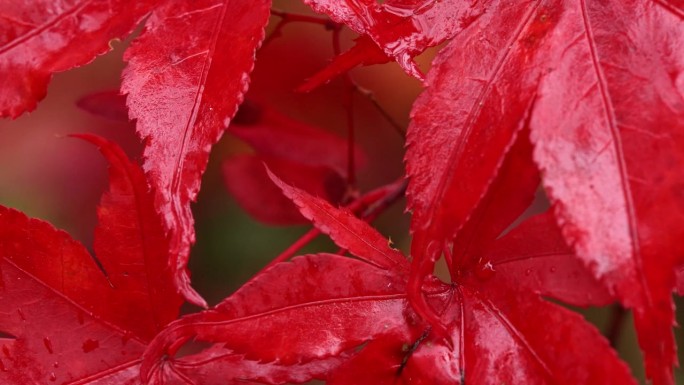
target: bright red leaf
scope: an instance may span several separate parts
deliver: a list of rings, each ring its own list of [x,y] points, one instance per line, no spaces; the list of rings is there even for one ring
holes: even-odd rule
[[[0,383],[155,384],[297,383],[317,379],[333,384],[634,384],[629,372],[598,332],[578,315],[543,298],[550,298],[578,306],[602,306],[617,300],[633,312],[648,377],[657,385],[672,385],[675,356],[673,290],[684,293],[684,192],[684,2],[680,0],[526,0],[517,2],[486,0],[303,0],[334,21],[276,11],[281,19],[312,21],[337,31],[343,24],[360,34],[353,47],[303,84],[305,92],[357,66],[397,61],[408,74],[423,78],[413,59],[427,48],[453,39],[438,55],[427,78],[427,89],[415,104],[407,137],[408,209],[413,212],[411,258],[407,258],[352,211],[369,220],[405,190],[402,181],[381,188],[350,203],[347,210],[334,208],[345,192],[344,178],[349,164],[348,142],[267,108],[241,104],[269,14],[270,1],[205,0],[40,2],[1,4],[0,20],[0,116],[15,117],[36,107],[53,73],[85,64],[108,50],[109,41],[126,36],[146,16],[145,29],[127,52],[123,89],[129,108],[116,93],[93,95],[78,102],[85,110],[122,120],[133,119],[144,142],[145,173],[114,144],[88,134],[79,137],[98,145],[110,164],[110,187],[99,205],[93,257],[84,247],[50,225],[0,206]],[[190,286],[186,265],[194,235],[190,205],[196,198],[210,149],[227,128],[254,149],[254,155],[240,155],[225,162],[228,186],[242,204],[261,219],[283,223],[309,219],[316,227],[238,291],[211,310],[175,320],[183,297],[202,306],[204,301]],[[310,254],[278,263],[318,231],[328,234],[348,255]],[[510,228],[532,201],[541,181],[553,208]],[[212,345],[196,354],[173,356],[193,336]],[[443,284],[433,274],[436,260],[444,257],[451,280]],[[283,179],[271,184],[262,162]]]
[[[176,318],[182,300],[175,292],[171,275],[166,266],[168,247],[159,216],[155,212],[142,170],[128,159],[119,147],[98,137],[83,135],[79,136],[97,145],[110,163],[110,189],[103,197],[98,210],[99,225],[96,230],[94,248],[100,266],[84,247],[66,234],[39,220],[27,218],[23,213],[0,207],[0,278],[0,301],[4,316],[0,318],[0,330],[3,334],[0,378],[4,384],[48,383],[52,382],[89,384],[106,383],[112,378],[134,378],[131,368],[138,364],[146,343],[169,322]]]
[[[544,183],[553,201],[565,237],[598,278],[629,307],[633,308],[649,376],[658,384],[671,384],[675,354],[671,329],[674,319],[670,294],[674,284],[673,270],[684,253],[680,240],[684,235],[682,195],[677,192],[684,176],[679,166],[684,160],[684,106],[679,78],[684,68],[684,33],[676,4],[649,1],[603,2],[530,1],[488,12],[442,51],[428,78],[429,88],[414,108],[407,155],[410,205],[415,214],[412,227],[415,235],[413,255],[433,261],[466,220],[487,189],[517,128],[529,121],[535,146],[535,159],[544,173]]]
[[[223,175],[227,188],[239,205],[255,218],[263,222],[282,225],[302,223],[307,223],[292,202],[285,198],[267,175],[263,165],[266,164],[289,183],[297,186],[316,196],[322,197],[333,203],[339,203],[347,191],[345,180],[348,159],[348,145],[346,140],[319,128],[291,118],[267,106],[246,101],[240,108],[235,120],[228,131],[253,147],[256,155],[243,155],[233,156],[225,160],[223,166]],[[360,149],[355,147],[355,159],[358,164],[364,164],[365,158]]]
[[[407,73],[419,79],[423,77],[413,58],[429,47],[437,45],[452,37],[478,18],[486,10],[488,2],[453,0],[442,1],[424,0],[392,0],[381,2],[374,0],[348,1],[343,0],[304,0],[314,11],[328,15],[334,21],[348,26],[357,33],[369,36],[382,50],[388,57],[392,57]],[[365,48],[361,49],[362,55],[355,55],[357,66],[367,60],[374,64],[382,61],[371,47],[367,45],[365,40],[361,40]]]
[[[433,263],[449,245],[487,192],[517,134],[526,124],[524,117],[530,109],[535,95],[537,75],[534,68],[518,68],[537,47],[517,42],[518,38],[534,31],[543,31],[544,27],[533,19],[527,3],[512,5],[502,5],[495,12],[487,13],[439,53],[428,76],[428,87],[414,105],[407,137],[406,166],[410,181],[407,193],[409,209],[413,212],[411,229],[413,233],[412,254],[418,261],[426,260],[423,274],[431,273]],[[520,20],[531,22],[519,28],[513,28]]]
[[[270,1],[203,0],[199,1],[169,0],[157,7],[147,21],[145,29],[126,52],[127,67],[124,73],[122,92],[129,95],[127,101],[132,119],[137,119],[137,131],[146,144],[144,152],[146,174],[157,192],[155,203],[170,234],[170,265],[174,273],[177,288],[191,303],[206,306],[205,302],[191,287],[186,267],[190,248],[195,239],[190,203],[195,200],[200,186],[201,176],[207,164],[210,148],[221,136],[235,114],[248,86],[248,75],[253,68],[255,52],[263,38],[270,11]]]
[[[259,275],[214,309],[186,317],[174,323],[155,340],[146,354],[143,375],[147,378],[159,368],[158,358],[162,353],[173,354],[179,343],[189,338],[221,342],[227,348],[251,358],[286,365],[329,357],[370,342],[332,373],[331,384],[380,384],[449,384],[469,382],[491,384],[511,382],[568,384],[587,383],[623,384],[635,383],[626,367],[596,330],[578,315],[541,299],[538,294],[516,288],[515,276],[507,277],[507,270],[516,264],[510,257],[501,265],[491,260],[492,274],[484,275],[476,271],[464,269],[455,284],[449,285],[432,281],[425,293],[430,306],[438,313],[448,331],[446,340],[432,332],[411,310],[405,292],[407,262],[370,226],[316,198],[275,180],[321,231],[362,260],[327,254],[298,257],[291,262],[278,264]],[[555,327],[541,329],[530,318]],[[541,254],[537,259],[548,267],[548,262]],[[468,255],[469,260],[478,260],[479,255]],[[289,333],[278,334],[284,327]],[[585,354],[589,348],[594,355]]]
[[[544,183],[553,201],[565,238],[574,245],[579,255],[610,290],[615,292],[625,306],[633,308],[640,344],[645,354],[647,375],[657,384],[673,384],[672,364],[676,362],[674,337],[671,330],[675,322],[671,293],[675,284],[673,271],[684,255],[684,222],[684,197],[681,192],[684,170],[680,166],[684,160],[684,100],[680,82],[684,67],[684,30],[681,19],[669,9],[651,1],[563,3],[563,11],[546,16],[555,29],[544,49],[546,63],[555,67],[543,80],[531,125],[536,149],[535,158],[545,174]],[[560,110],[558,106],[578,106]]]
[[[244,356],[234,354],[222,344],[217,344],[197,354],[186,356],[179,360],[174,360],[155,373],[150,380],[149,384],[180,385],[191,385],[195,384],[210,385],[282,384],[287,383],[304,383],[313,379],[324,379],[327,373],[339,366],[345,356],[316,360],[305,363],[292,365],[280,365],[276,363],[266,363],[247,360]]]
[[[122,0],[108,1],[98,0],[85,2],[41,0],[28,2],[3,2],[0,16],[0,76],[3,80],[0,84],[0,116],[16,118],[24,112],[33,110],[39,101],[45,97],[49,80],[53,73],[64,71],[91,62],[96,56],[111,50],[110,40],[125,38],[158,1],[147,0],[131,2]]]

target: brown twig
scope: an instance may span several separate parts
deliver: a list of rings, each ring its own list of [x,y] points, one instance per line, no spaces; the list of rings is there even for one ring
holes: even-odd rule
[[[404,127],[400,124],[381,106],[379,102],[376,98],[372,91],[362,87],[355,82],[353,82],[354,87],[356,92],[365,97],[369,100],[374,107],[401,137],[405,139],[406,135],[406,131]]]
[[[614,304],[611,310],[611,315],[610,319],[605,335],[608,340],[613,348],[617,348],[617,343],[618,345],[620,339],[625,317],[627,312],[620,304]]]

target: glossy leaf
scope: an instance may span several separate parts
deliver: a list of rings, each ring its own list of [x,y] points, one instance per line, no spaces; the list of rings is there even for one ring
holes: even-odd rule
[[[132,2],[121,0],[108,1],[100,0],[81,2],[66,0],[40,0],[28,2],[12,2],[3,1],[0,14],[0,76],[3,80],[0,84],[0,116],[16,118],[24,112],[33,110],[39,101],[45,97],[49,80],[54,73],[63,71],[89,63],[97,56],[111,50],[110,41],[126,37],[157,2],[149,0]]]
[[[303,215],[312,222],[322,232],[329,235],[336,244],[348,250],[356,256],[377,267],[393,271],[397,274],[404,274],[408,269],[408,262],[399,251],[391,247],[386,238],[348,211],[335,208],[325,201],[310,195],[304,191],[286,184],[268,169],[269,176],[290,200],[296,204]]]
[[[328,15],[334,21],[348,26],[357,33],[368,35],[383,50],[386,55],[393,58],[408,74],[420,79],[423,77],[413,58],[423,52],[426,48],[437,45],[452,37],[465,28],[485,12],[488,2],[451,0],[443,1],[419,0],[392,0],[380,2],[373,0],[350,1],[342,0],[304,0],[314,11]],[[366,50],[369,59],[375,56],[370,50]]]
[[[684,199],[681,193],[684,170],[680,166],[684,161],[684,101],[679,77],[684,69],[684,31],[681,18],[662,2],[640,1],[562,2],[562,12],[546,16],[555,29],[544,49],[545,61],[554,67],[544,78],[531,122],[533,140],[536,147],[535,158],[545,175],[544,183],[552,199],[564,236],[594,273],[628,307],[633,309],[641,347],[644,352],[647,374],[657,384],[673,384],[672,366],[676,361],[674,338],[671,329],[675,321],[671,293],[675,285],[674,269],[684,255],[684,224],[679,218],[684,217]],[[558,110],[558,106],[576,106]]]
[[[636,384],[625,364],[620,361],[605,339],[578,315],[541,299],[538,294],[516,288],[516,276],[506,274],[517,262],[511,259],[495,266],[491,274],[484,275],[473,269],[465,270],[452,285],[434,283],[426,293],[426,301],[447,328],[446,339],[433,331],[413,313],[405,294],[406,276],[401,274],[403,265],[387,263],[386,245],[371,247],[358,239],[361,233],[367,239],[377,239],[369,225],[303,192],[274,179],[321,231],[327,232],[341,246],[357,254],[361,260],[332,255],[306,256],[275,265],[259,275],[213,310],[185,317],[173,324],[158,336],[145,354],[143,376],[150,379],[160,366],[159,357],[164,354],[174,354],[180,343],[190,338],[217,341],[249,358],[286,365],[329,357],[370,342],[331,371],[330,384],[461,384],[465,383],[494,384],[518,382],[548,384],[602,383],[609,384]],[[540,328],[530,318],[554,328]],[[538,257],[543,266],[549,266],[543,255]],[[276,333],[286,327],[288,334]],[[293,275],[299,278],[294,283],[289,279]],[[584,353],[591,348],[592,356]],[[495,240],[490,247],[497,248]]]
[[[289,365],[337,355],[360,345],[364,342],[403,324],[406,304],[403,284],[392,272],[373,266],[365,262],[331,254],[321,254],[299,257],[271,268],[256,277],[212,310],[184,317],[170,325],[150,346],[142,370],[144,378],[149,379],[155,368],[160,354],[174,354],[173,345],[190,337],[205,341],[220,342],[237,353],[245,353],[246,358]],[[291,277],[298,277],[297,284],[293,286]],[[286,329],[288,333],[274,333]]]
[[[523,37],[546,33],[548,28],[535,17],[534,9],[528,1],[512,5],[502,5],[494,11],[481,17],[467,30],[440,52],[428,76],[428,87],[414,105],[407,138],[406,166],[410,181],[407,193],[409,209],[413,212],[411,230],[414,235],[411,252],[414,257],[414,264],[422,264],[420,275],[431,273],[434,262],[450,244],[487,192],[517,134],[526,124],[526,118],[536,94],[537,68],[526,59],[538,49],[537,44],[527,44]]]
[[[227,385],[300,383],[304,383],[313,379],[324,379],[327,373],[337,367],[344,357],[334,357],[293,365],[280,365],[276,363],[266,363],[247,360],[244,356],[234,354],[220,343],[199,353],[173,360],[172,365],[165,365],[155,372],[149,384],[182,385]]]
[[[221,136],[235,114],[248,86],[248,75],[253,68],[255,51],[264,37],[263,29],[269,17],[270,0],[247,2],[232,0],[218,0],[186,1],[179,0],[166,2],[156,8],[146,23],[146,28],[126,52],[125,58],[128,62],[121,91],[129,95],[127,100],[131,119],[137,119],[137,131],[146,144],[144,152],[146,174],[157,192],[155,203],[158,211],[164,215],[164,222],[170,234],[170,266],[175,275],[176,287],[191,303],[206,306],[205,302],[191,287],[186,267],[190,247],[195,240],[190,203],[195,200],[200,186],[201,176],[206,167],[210,148]]]
[[[429,335],[395,340],[387,338],[374,340],[355,357],[344,364],[334,373],[330,385],[345,384],[431,384],[438,385],[474,383],[479,384],[503,384],[523,382],[527,384],[576,384],[580,383],[635,384],[625,364],[619,361],[605,339],[595,329],[579,316],[565,309],[542,300],[537,296],[518,292],[511,286],[500,286],[495,290],[482,288],[482,292],[467,286],[452,288],[452,301],[444,312],[444,321],[449,323],[450,336],[447,342]],[[582,349],[592,345],[592,354],[587,356]],[[555,326],[540,331],[539,324]]]
[[[176,317],[182,300],[174,291],[170,272],[166,268],[167,247],[160,219],[155,212],[142,170],[128,160],[120,148],[100,138],[89,135],[79,136],[97,145],[110,163],[110,189],[103,197],[98,211],[99,225],[96,231],[94,249],[101,267],[83,246],[52,226],[11,209],[0,207],[0,283],[0,302],[4,316],[0,318],[0,331],[10,337],[1,339],[3,353],[0,379],[7,384],[46,383],[54,382],[91,384],[106,383],[108,378],[132,379],[130,368],[138,364],[145,345],[160,329]]]
[[[334,170],[324,166],[316,166],[274,158],[249,155],[238,155],[226,159],[223,164],[223,178],[228,190],[240,206],[252,216],[262,222],[273,224],[287,225],[307,222],[290,200],[286,198],[268,176],[265,168],[266,164],[289,182],[302,188],[308,192],[332,202],[340,202],[346,191],[346,184],[344,178]]]
[[[119,90],[107,90],[83,96],[77,102],[78,107],[92,114],[109,119],[122,122],[129,122],[127,105],[125,96],[120,94]]]
[[[674,213],[683,211],[681,195],[675,192],[682,178],[680,166],[684,147],[680,137],[683,109],[681,88],[675,79],[684,67],[681,55],[684,40],[676,7],[669,3],[644,1],[604,2],[533,1],[487,13],[442,51],[428,81],[431,85],[414,108],[407,158],[410,204],[415,214],[412,228],[414,232],[413,254],[419,258],[436,259],[468,217],[487,189],[518,125],[529,119],[535,148],[535,159],[545,175],[544,183],[552,198],[564,236],[599,279],[627,306],[634,308],[642,347],[645,352],[649,376],[659,384],[671,384],[674,347],[671,331],[673,315],[670,293],[675,284],[672,270],[683,253],[677,240],[684,228]],[[437,169],[437,179],[428,169]]]
[[[575,255],[573,249],[567,245],[550,211],[527,220],[498,240],[495,245],[486,254],[487,261],[499,269],[505,268],[507,277],[518,287],[577,306],[603,306],[617,300],[591,273]]]

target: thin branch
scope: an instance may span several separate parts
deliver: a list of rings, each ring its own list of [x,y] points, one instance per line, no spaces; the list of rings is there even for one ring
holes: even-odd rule
[[[611,313],[610,322],[605,333],[605,335],[608,340],[613,348],[617,348],[617,345],[619,342],[624,323],[624,319],[626,315],[627,311],[623,307],[618,304],[612,306]]]
[[[382,107],[372,91],[362,87],[355,82],[353,82],[354,87],[356,92],[365,97],[369,100],[374,107],[392,127],[404,140],[406,136],[406,131],[404,127],[400,124]]]
[[[348,160],[347,165],[347,195],[353,198],[358,195],[358,191],[356,187],[355,152],[355,130],[353,104],[354,85],[348,73],[343,74],[343,89],[342,104],[346,112],[347,134],[347,156]],[[340,28],[333,29],[332,39],[334,55],[338,56],[341,54],[340,33]]]

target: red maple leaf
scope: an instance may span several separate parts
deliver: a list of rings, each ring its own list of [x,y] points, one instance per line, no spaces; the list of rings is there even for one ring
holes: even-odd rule
[[[453,0],[442,1],[424,0],[391,0],[379,3],[375,0],[347,1],[343,0],[303,0],[317,12],[325,14],[336,22],[346,25],[357,33],[364,35],[353,48],[330,65],[329,69],[309,80],[302,90],[309,90],[343,71],[348,70],[359,64],[371,64],[384,63],[391,57],[410,75],[422,80],[423,76],[413,58],[430,47],[440,44],[451,38],[470,24],[486,11],[488,2]]]
[[[186,269],[190,246],[194,243],[194,226],[190,204],[196,198],[211,146],[216,143],[235,114],[248,86],[248,75],[253,68],[255,52],[264,36],[264,29],[270,13],[270,0],[244,2],[231,0],[207,0],[201,1],[169,0],[156,7],[145,24],[145,29],[126,52],[125,59],[129,62],[123,76],[122,92],[128,95],[127,102],[131,118],[137,119],[137,131],[146,144],[144,152],[146,174],[156,190],[155,204],[170,232],[170,263],[179,290],[189,301],[199,305],[206,305],[203,299],[191,288]]]
[[[235,120],[227,131],[248,144],[254,149],[254,154],[242,154],[227,158],[223,164],[223,172],[224,180],[229,192],[250,215],[263,222],[282,225],[287,224],[307,223],[296,208],[271,181],[263,168],[264,163],[289,183],[297,185],[314,195],[322,197],[333,203],[340,203],[346,192],[345,178],[347,165],[348,148],[347,141],[322,129],[291,118],[266,105],[258,104],[248,100],[242,104]],[[363,164],[363,155],[359,148],[355,146],[355,157],[357,164]]]
[[[45,97],[49,80],[53,73],[67,70],[90,62],[98,55],[110,50],[109,42],[114,39],[120,39],[128,35],[157,2],[149,0],[132,3],[124,0],[75,2],[64,0],[40,0],[28,3],[24,2],[4,3],[0,12],[0,17],[3,21],[0,25],[0,73],[3,79],[0,95],[0,117],[16,117],[35,108],[38,101]]]
[[[422,78],[413,58],[429,47],[454,38],[438,55],[427,79],[427,89],[414,106],[407,141],[408,208],[413,212],[411,264],[363,221],[283,183],[278,184],[318,228],[359,259],[327,254],[305,256],[271,267],[217,307],[172,323],[149,348],[143,376],[153,382],[192,383],[194,377],[207,384],[244,380],[277,383],[323,377],[334,383],[444,383],[480,382],[631,383],[630,376],[603,339],[578,316],[540,298],[541,294],[578,305],[605,304],[615,299],[633,311],[648,376],[658,385],[672,385],[675,360],[673,288],[683,288],[684,218],[684,91],[684,3],[680,0],[528,0],[524,1],[338,0],[304,0],[315,10],[361,34],[354,46],[300,88],[306,91],[358,65],[397,61],[408,74]],[[83,247],[50,226],[10,209],[0,209],[0,282],[8,316],[0,320],[2,349],[0,378],[17,383],[55,381],[138,383],[136,372],[146,343],[178,314],[179,293],[195,304],[207,305],[190,286],[186,266],[194,235],[190,204],[196,198],[211,146],[219,139],[241,104],[269,14],[270,1],[174,0],[134,2],[94,0],[77,3],[63,1],[8,4],[0,11],[0,115],[15,117],[36,107],[53,73],[87,63],[108,49],[109,40],[124,37],[148,14],[144,29],[126,53],[127,66],[122,90],[145,147],[145,175],[113,145],[91,136],[112,163],[111,192],[103,198],[94,249],[101,269]],[[261,156],[235,159],[232,178],[245,179],[264,159],[289,181],[311,190],[327,193],[324,177],[344,175],[340,164],[310,163],[312,156],[279,148],[273,132],[250,143]],[[532,219],[502,236],[528,204],[539,182],[538,167],[554,213]],[[172,354],[190,336],[219,344],[196,355],[158,360],[160,353]],[[432,277],[437,259],[445,258],[451,278],[449,285]],[[241,184],[240,192],[261,191],[265,178],[262,172],[254,185]],[[592,348],[601,359],[590,359],[576,352]],[[531,318],[555,327],[539,331]],[[120,118],[123,109],[109,111]]]
[[[588,267],[625,306],[633,309],[649,376],[658,384],[672,384],[672,365],[676,360],[672,328],[674,321],[671,293],[674,286],[674,267],[681,263],[684,207],[680,191],[684,158],[684,103],[678,78],[684,70],[684,31],[681,27],[682,8],[671,2],[636,1],[527,1],[512,5],[498,3],[441,51],[428,78],[428,88],[415,105],[408,134],[407,167],[411,180],[408,191],[410,207],[414,213],[412,254],[426,271],[450,243],[487,191],[519,129],[529,124],[537,163],[544,174],[543,183],[551,199],[565,237]],[[414,284],[419,287],[421,278],[416,269]]]
[[[504,194],[490,194],[486,204],[457,238],[463,255],[452,255],[452,284],[441,283],[433,278],[421,288],[427,304],[445,327],[444,333],[437,333],[415,313],[409,303],[409,262],[400,252],[390,247],[388,241],[367,224],[347,212],[274,179],[284,192],[317,227],[359,259],[329,254],[307,255],[276,265],[255,277],[233,295],[211,310],[188,316],[173,323],[151,343],[141,370],[145,379],[154,380],[150,375],[174,367],[173,359],[165,359],[160,367],[159,356],[170,356],[188,338],[216,342],[233,352],[255,360],[286,365],[298,365],[344,354],[348,356],[338,369],[330,371],[327,379],[334,384],[445,384],[462,383],[495,384],[512,382],[574,384],[581,383],[634,384],[627,368],[600,334],[577,314],[542,299],[541,294],[565,300],[576,305],[605,304],[613,299],[588,273],[566,245],[550,214],[530,220],[496,242],[496,236],[529,204],[537,177],[531,172],[531,188],[508,199]],[[524,138],[514,148],[495,185],[502,190],[520,183],[518,171],[524,166],[533,171],[529,142]],[[522,277],[526,278],[527,285],[518,285]]]
[[[3,384],[63,383],[95,384],[136,378],[141,355],[147,343],[167,324],[176,318],[182,299],[174,289],[171,274],[167,267],[168,243],[159,217],[154,208],[142,170],[128,159],[121,149],[112,143],[91,135],[79,135],[97,145],[110,164],[110,190],[103,196],[98,209],[99,224],[95,231],[94,249],[97,260],[80,244],[63,232],[40,220],[27,218],[23,213],[0,206],[0,260],[1,304],[0,330],[3,334],[0,378]]]
[[[195,200],[211,146],[218,141],[243,99],[254,63],[255,52],[262,40],[270,12],[270,0],[246,2],[230,0],[212,0],[194,1],[176,0],[135,2],[132,7],[128,2],[95,0],[76,4],[62,1],[54,2],[22,3],[3,8],[0,35],[0,74],[9,81],[2,84],[1,116],[16,116],[35,107],[37,101],[44,97],[49,77],[54,73],[87,63],[108,50],[110,40],[124,37],[150,12],[143,31],[124,54],[128,64],[123,76],[122,92],[126,94],[130,117],[137,120],[136,130],[145,143],[144,166],[148,179],[154,188],[157,211],[163,214],[165,228],[169,235],[170,265],[174,274],[176,287],[189,301],[206,307],[205,302],[190,286],[186,265],[194,238],[194,229],[190,203]]]
[[[96,259],[79,243],[46,222],[26,217],[22,212],[0,206],[0,303],[0,351],[0,380],[6,385],[34,383],[81,384],[116,384],[141,385],[139,370],[143,352],[151,339],[167,324],[177,318],[182,299],[175,291],[171,271],[167,268],[168,244],[159,215],[155,211],[152,194],[148,189],[143,172],[137,164],[131,162],[117,145],[96,136],[83,134],[77,136],[98,146],[110,164],[110,185],[98,208],[99,224],[95,232],[94,248]],[[326,372],[339,365],[340,358],[332,358],[305,365],[300,369],[251,361],[217,346],[200,356],[188,356],[176,362],[178,377],[185,378],[183,372],[190,372],[196,380],[202,379],[204,384],[217,384],[226,376],[244,379],[277,379],[282,382],[301,381]]]

